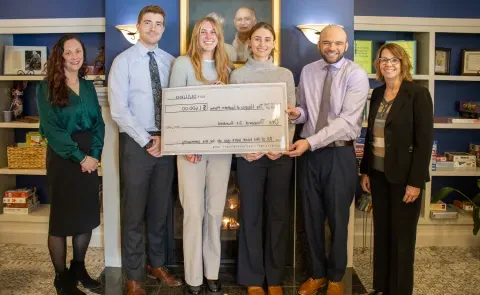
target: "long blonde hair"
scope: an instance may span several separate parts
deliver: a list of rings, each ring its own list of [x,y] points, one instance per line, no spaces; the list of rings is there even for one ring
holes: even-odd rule
[[[187,54],[190,58],[195,72],[196,79],[206,84],[208,82],[203,75],[202,70],[202,58],[203,50],[200,45],[199,38],[202,23],[206,21],[210,22],[215,29],[218,41],[217,45],[215,49],[214,58],[216,66],[216,70],[218,75],[218,80],[226,84],[228,83],[230,71],[234,69],[234,67],[227,54],[224,47],[224,38],[223,29],[215,19],[211,17],[205,17],[197,21],[193,29],[188,51]]]

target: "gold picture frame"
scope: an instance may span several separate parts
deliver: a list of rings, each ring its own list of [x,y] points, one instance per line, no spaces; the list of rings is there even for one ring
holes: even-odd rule
[[[189,33],[191,29],[190,27],[190,2],[194,0],[180,0],[180,54],[183,55],[187,53],[188,48],[190,39]],[[280,65],[280,56],[281,34],[280,20],[281,18],[281,0],[263,0],[271,3],[271,24],[276,34],[275,47],[273,59],[274,64],[278,66]],[[231,0],[234,2],[238,2],[238,7],[245,5],[245,6],[249,6],[252,2],[251,1]],[[235,67],[240,67],[245,63],[238,61],[234,63]],[[257,22],[262,21],[266,21],[261,19],[257,19]],[[202,6],[204,6],[206,2],[202,2]],[[229,21],[228,17],[224,17]]]

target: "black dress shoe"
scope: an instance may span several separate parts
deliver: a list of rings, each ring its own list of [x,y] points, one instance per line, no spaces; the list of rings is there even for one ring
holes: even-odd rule
[[[374,290],[367,295],[387,295],[387,294],[381,291],[376,291]]]
[[[192,286],[188,284],[186,284],[186,286],[187,294],[198,295],[204,294],[203,293],[203,287],[202,285],[198,286]]]
[[[219,280],[210,280],[206,279],[206,283],[207,287],[210,292],[220,292],[221,288],[221,284],[220,284]]]

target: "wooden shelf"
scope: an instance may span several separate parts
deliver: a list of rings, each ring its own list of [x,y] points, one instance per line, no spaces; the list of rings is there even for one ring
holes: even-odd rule
[[[13,222],[17,223],[22,222],[37,223],[48,223],[49,219],[50,209],[50,205],[46,204],[40,204],[38,208],[29,214],[0,214],[0,222]]]
[[[434,128],[439,129],[480,129],[480,124],[476,123],[434,123]]]
[[[467,168],[446,168],[440,167],[442,168],[436,168],[436,170],[435,171],[431,171],[431,175],[434,176],[480,176],[480,169],[479,167]]]
[[[425,217],[420,217],[418,224],[421,225],[473,225],[473,220],[471,215],[460,213],[458,213],[458,219],[431,219],[429,216]],[[373,211],[370,213],[368,213],[355,209],[355,218],[356,226],[362,226],[364,217],[367,221],[368,229],[371,225],[372,221],[372,217]]]
[[[456,219],[431,219],[430,217],[426,218],[424,218],[420,224],[431,225],[471,225],[473,230],[473,219],[471,215],[466,214],[462,213],[458,213],[458,218]]]
[[[429,75],[413,75],[413,79],[416,80],[429,80]],[[368,78],[371,79],[376,79],[376,74],[368,74]]]
[[[444,75],[435,75],[434,78],[434,80],[439,81],[480,81],[480,76],[462,76]]]
[[[39,127],[39,123],[32,123],[18,122],[14,121],[12,122],[0,122],[0,128],[27,128],[38,129]]]
[[[43,75],[3,75],[5,76],[0,76],[0,81],[41,81],[46,77]],[[105,75],[89,75],[85,78],[88,80],[93,80],[98,76],[104,81],[105,79]]]
[[[36,209],[29,214],[0,214],[0,223],[3,222],[28,223],[49,223],[50,208],[50,204],[39,204],[37,209]],[[103,224],[104,219],[103,212],[101,212],[101,224]]]
[[[0,168],[0,175],[46,175],[46,169],[11,169],[4,167],[5,168]],[[99,167],[98,172],[100,177],[101,175],[102,177],[102,167]]]

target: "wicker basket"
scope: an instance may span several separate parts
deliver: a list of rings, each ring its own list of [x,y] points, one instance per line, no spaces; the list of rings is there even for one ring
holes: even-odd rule
[[[8,168],[13,169],[42,169],[46,168],[46,154],[47,148],[46,146],[28,147],[8,146],[7,149],[8,164]]]

